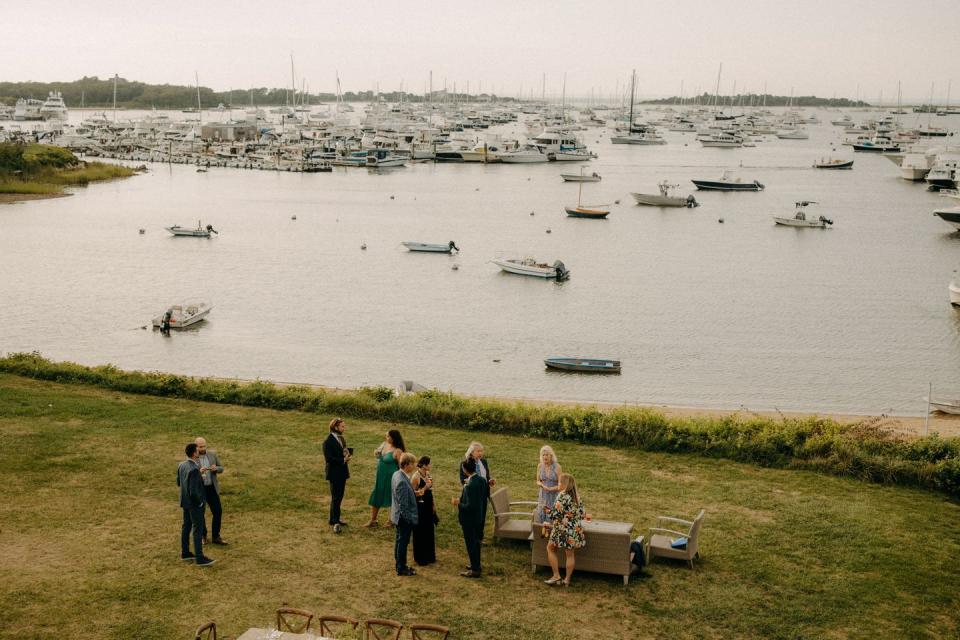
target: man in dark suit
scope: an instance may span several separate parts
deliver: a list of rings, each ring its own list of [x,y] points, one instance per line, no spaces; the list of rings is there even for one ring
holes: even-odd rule
[[[181,559],[186,561],[195,560],[198,566],[210,566],[215,561],[204,556],[202,549],[202,534],[204,523],[204,513],[205,501],[203,484],[198,460],[199,456],[196,443],[189,443],[185,449],[187,459],[179,464],[177,476],[177,483],[180,489],[180,505],[183,511],[183,522],[181,532]],[[192,532],[195,554],[191,554],[189,548],[189,540]]]
[[[329,517],[329,523],[335,533],[340,533],[342,529],[347,523],[341,520],[341,504],[344,496],[346,482],[350,475],[348,464],[351,457],[351,450],[346,445],[344,436],[345,424],[343,418],[334,418],[329,425],[329,434],[323,445],[323,451],[325,462],[325,478],[330,482],[331,498]]]
[[[488,490],[487,483],[477,472],[477,460],[471,456],[461,464],[461,473],[465,479],[460,499],[454,499],[454,503],[458,506],[458,518],[461,526],[470,563],[469,569],[459,574],[464,577],[477,578],[481,577],[481,536],[483,525],[483,517]]]
[[[481,509],[482,510],[479,537],[481,541],[484,539],[484,532],[487,510],[487,503],[490,493],[490,488],[495,485],[496,480],[491,477],[488,463],[484,456],[484,448],[481,443],[474,441],[469,446],[465,456],[465,460],[473,458],[476,462],[476,474],[484,480],[483,485],[485,493]],[[466,476],[461,465],[460,474],[461,485],[466,482]]]

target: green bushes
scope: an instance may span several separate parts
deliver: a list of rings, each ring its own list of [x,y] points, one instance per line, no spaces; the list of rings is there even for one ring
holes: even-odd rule
[[[579,406],[545,406],[474,399],[434,390],[399,397],[388,387],[365,387],[354,391],[334,392],[299,386],[280,387],[268,382],[239,383],[173,375],[157,372],[123,371],[110,365],[89,367],[67,362],[52,362],[35,353],[14,353],[0,359],[0,372],[65,383],[82,383],[125,392],[285,410],[294,410],[534,437],[541,439],[611,444],[650,451],[690,453],[771,467],[804,469],[876,482],[924,487],[960,498],[960,438],[932,437],[908,439],[864,423],[844,424],[821,418],[775,418],[734,415],[719,417],[668,417],[652,409],[623,407],[608,411]]]
[[[132,176],[135,171],[127,167],[96,162],[87,163],[79,160],[69,150],[51,145],[6,143],[0,143],[0,193],[27,194],[51,194],[60,193],[63,186],[84,186],[91,182]]]

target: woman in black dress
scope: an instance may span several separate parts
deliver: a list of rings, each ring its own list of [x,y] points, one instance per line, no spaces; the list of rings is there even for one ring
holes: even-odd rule
[[[428,456],[423,456],[418,461],[417,470],[410,479],[417,497],[418,517],[418,523],[413,530],[413,554],[415,562],[421,566],[436,562],[435,541],[435,527],[439,522],[436,511],[432,490],[431,461]]]

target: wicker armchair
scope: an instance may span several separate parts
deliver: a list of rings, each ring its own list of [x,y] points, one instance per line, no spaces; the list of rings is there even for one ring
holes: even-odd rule
[[[501,488],[490,496],[493,507],[494,521],[493,537],[528,540],[530,536],[534,512],[538,502],[522,501],[510,501],[509,491],[505,488]],[[520,505],[532,507],[528,510],[513,510]]]
[[[705,515],[705,510],[701,509],[695,518],[691,521],[670,517],[659,517],[657,521],[657,527],[651,528],[650,533],[649,558],[656,556],[686,561],[691,569],[693,568],[693,559],[699,557],[699,535]],[[688,539],[685,548],[679,549],[672,546],[673,540],[684,537]],[[668,524],[672,524],[676,528],[670,529],[664,527]]]
[[[287,607],[282,607],[277,610],[277,619],[276,628],[281,631],[288,631],[294,633],[305,633],[309,631],[310,625],[316,614],[305,610]]]
[[[212,620],[197,628],[194,640],[217,640],[216,623]]]
[[[410,627],[412,640],[427,640],[435,633],[438,640],[447,640],[449,633],[449,628],[444,626],[429,624],[412,624]]]

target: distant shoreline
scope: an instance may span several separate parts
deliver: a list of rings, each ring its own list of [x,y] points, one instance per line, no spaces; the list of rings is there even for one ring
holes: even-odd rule
[[[0,193],[0,204],[14,204],[25,201],[41,200],[48,199],[65,197],[73,195],[72,193],[56,193],[34,194]]]

